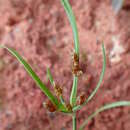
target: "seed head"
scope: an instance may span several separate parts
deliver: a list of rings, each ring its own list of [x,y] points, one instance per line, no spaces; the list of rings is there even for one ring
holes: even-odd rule
[[[67,106],[66,107],[68,111],[72,111],[72,107],[70,103],[69,103],[65,105]]]
[[[78,101],[78,105],[82,105],[85,101],[86,97],[85,98],[85,93],[83,93],[79,96]]]
[[[57,97],[60,97],[62,94],[63,93],[62,88],[59,84],[55,84],[54,86],[54,90]]]
[[[43,106],[50,112],[55,112],[56,110],[56,108],[50,100],[48,99],[47,101],[43,103]]]
[[[79,66],[79,56],[75,53],[74,52],[72,59],[73,62],[72,67],[72,73],[77,76],[79,76],[83,73],[82,72]]]

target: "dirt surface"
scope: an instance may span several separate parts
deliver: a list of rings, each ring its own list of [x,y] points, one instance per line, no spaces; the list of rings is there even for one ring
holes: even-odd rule
[[[78,127],[88,116],[91,113],[99,107],[107,103],[111,103],[115,101],[126,100],[130,100],[130,14],[129,1],[125,6],[118,14],[114,13],[111,7],[111,4],[109,0],[75,0],[70,0],[71,3],[76,16],[78,26],[80,41],[80,61],[84,74],[80,77],[78,91],[78,95],[84,91],[87,97],[94,88],[99,78],[102,66],[101,42],[104,41],[107,55],[107,70],[101,87],[94,99],[84,108],[78,114]],[[59,0],[0,0],[0,43],[5,44],[16,49],[30,64],[47,86],[51,89],[50,84],[46,77],[46,68],[50,67],[55,80],[64,86],[64,97],[68,102],[72,84],[71,63],[71,54],[73,51],[73,42],[72,31],[65,13],[61,5]],[[29,76],[24,70],[23,66],[20,65],[17,60],[6,51],[1,49],[0,52],[0,130],[72,130],[71,118],[59,113],[50,113],[45,110],[42,105],[46,98],[44,94],[40,90]],[[102,113],[95,118],[86,126],[85,130],[130,130],[130,108],[126,107],[124,108],[119,108],[107,111]],[[88,78],[92,79],[88,82]]]

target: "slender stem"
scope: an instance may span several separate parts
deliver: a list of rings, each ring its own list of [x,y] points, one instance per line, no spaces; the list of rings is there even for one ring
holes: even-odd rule
[[[111,104],[106,104],[106,105],[101,107],[91,114],[83,123],[80,127],[79,130],[83,130],[90,120],[92,119],[98,114],[106,110],[108,110],[114,108],[126,106],[130,106],[130,101],[117,101],[119,102],[109,103]]]
[[[73,84],[71,92],[70,100],[70,104],[73,106],[77,105],[76,104],[76,101],[77,91],[78,77],[74,76],[73,80]]]
[[[73,31],[74,41],[75,51],[78,56],[79,54],[79,39],[77,27],[76,20],[73,12],[72,9],[71,5],[70,5],[68,0],[61,0],[61,2],[64,8],[69,19],[69,21],[71,25]]]
[[[77,130],[76,119],[76,113],[73,113],[72,119],[73,123],[73,130]]]

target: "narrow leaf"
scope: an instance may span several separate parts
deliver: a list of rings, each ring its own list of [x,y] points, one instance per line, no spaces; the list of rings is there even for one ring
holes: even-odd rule
[[[52,86],[54,87],[55,83],[53,77],[49,68],[47,68],[47,75],[50,81]],[[62,96],[60,96],[60,102],[63,103],[61,104],[65,106],[65,104],[64,100]]]
[[[92,93],[91,94],[86,101],[87,104],[88,102],[89,101],[95,96],[95,95],[100,87],[103,80],[104,74],[105,74],[106,64],[106,57],[104,45],[103,43],[102,45],[103,59],[103,66],[101,74],[98,82],[96,87]]]
[[[75,51],[79,56],[79,40],[77,28],[75,17],[73,13],[72,9],[68,1],[69,0],[61,0],[61,2],[64,8],[69,19],[69,21],[72,27],[74,37]]]
[[[62,96],[60,96],[60,102],[63,103],[61,104],[65,106],[66,105],[64,100]]]
[[[49,79],[52,86],[54,86],[54,82],[53,77],[49,68],[47,68],[47,76]]]
[[[40,79],[37,75],[32,69],[30,65],[17,53],[14,49],[6,47],[7,46],[0,46],[1,47],[7,49],[11,54],[17,58],[19,62],[23,65],[25,69],[28,73],[34,80],[36,83],[44,93],[52,102],[54,104],[55,104],[57,107],[59,103],[58,102],[57,98],[54,96],[53,95],[45,85]]]
[[[95,116],[101,112],[102,112],[109,109],[120,107],[126,106],[130,106],[130,101],[119,101],[114,103],[108,104],[98,109],[88,117],[88,119],[84,121],[79,130],[83,130],[90,120],[95,117]]]

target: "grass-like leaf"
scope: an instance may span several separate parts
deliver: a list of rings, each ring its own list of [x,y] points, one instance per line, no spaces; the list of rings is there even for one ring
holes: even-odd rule
[[[49,79],[52,86],[54,86],[54,82],[51,72],[49,68],[47,68],[47,76]]]
[[[84,121],[79,130],[83,130],[90,120],[95,117],[95,116],[101,112],[102,112],[109,109],[120,107],[126,106],[130,106],[130,101],[119,101],[114,103],[108,104],[98,109],[88,117],[88,119]]]
[[[76,106],[74,109],[73,107],[73,111],[76,111],[80,109],[90,101],[95,95],[100,87],[103,80],[104,74],[105,74],[106,64],[106,56],[105,51],[104,44],[102,44],[102,48],[103,58],[103,65],[101,74],[98,82],[97,85],[94,90],[91,94],[87,99],[83,105],[81,106]]]
[[[61,109],[64,108],[62,104],[59,103],[57,98],[54,96],[53,95],[50,91],[40,79],[37,75],[33,70],[29,64],[18,54],[19,53],[14,50],[14,49],[6,47],[7,46],[0,46],[2,48],[4,48],[8,50],[11,54],[17,58],[19,62],[23,65],[25,69],[28,73],[34,80],[36,83],[44,93],[51,101],[51,102],[59,108]]]
[[[66,12],[69,19],[69,21],[72,27],[74,38],[75,47],[75,51],[79,56],[79,40],[77,28],[75,17],[73,13],[72,9],[68,1],[69,0],[61,0],[61,2]]]
[[[56,85],[55,84],[53,77],[49,68],[47,68],[47,75],[50,81],[52,86]],[[61,94],[60,99],[60,100],[63,106],[64,105],[65,107],[65,103],[63,98]]]
[[[106,66],[106,57],[104,45],[103,43],[102,45],[103,59],[103,66],[101,74],[98,82],[96,87],[92,93],[91,94],[86,101],[87,104],[88,102],[89,101],[94,97],[98,90],[101,85],[101,83],[102,83],[105,72]]]

